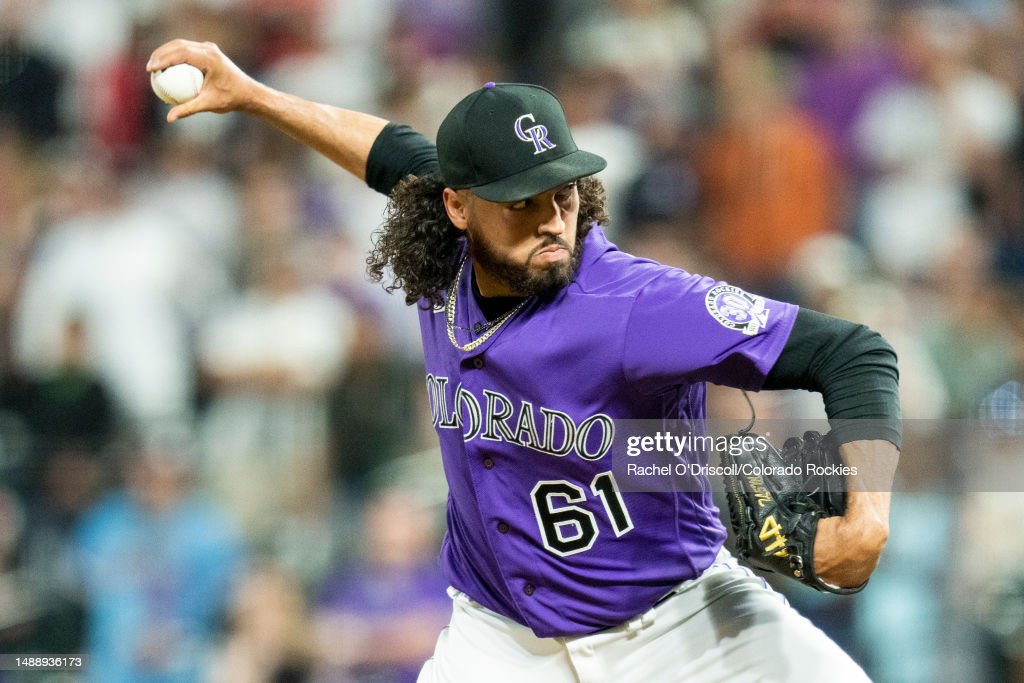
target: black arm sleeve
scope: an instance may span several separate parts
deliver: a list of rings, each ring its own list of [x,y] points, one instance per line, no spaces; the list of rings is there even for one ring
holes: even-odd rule
[[[802,307],[798,313],[793,329],[781,354],[765,381],[764,389],[802,389],[821,393],[833,432],[839,443],[864,439],[883,439],[900,447],[901,435],[897,358],[894,350],[879,334],[866,327]]]
[[[388,123],[378,136],[371,147],[366,166],[366,184],[371,188],[383,194],[389,194],[394,187],[408,175],[420,175],[438,170],[436,148],[430,141],[407,125],[402,124]]]

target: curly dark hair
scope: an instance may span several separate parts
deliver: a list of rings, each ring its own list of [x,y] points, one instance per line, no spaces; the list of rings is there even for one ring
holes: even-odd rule
[[[374,235],[374,245],[366,260],[368,275],[372,281],[384,283],[385,291],[403,290],[408,305],[424,300],[432,306],[443,303],[442,291],[448,287],[455,275],[464,234],[452,224],[445,211],[442,196],[445,185],[436,173],[417,177],[409,175],[392,190],[382,227]],[[577,180],[580,203],[576,241],[581,242],[594,224],[606,225],[608,221],[605,190],[600,180],[593,175]],[[391,283],[384,282],[390,273]]]

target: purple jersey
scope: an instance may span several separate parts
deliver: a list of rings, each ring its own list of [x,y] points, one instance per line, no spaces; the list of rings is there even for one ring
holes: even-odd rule
[[[596,226],[587,236],[577,278],[548,302],[532,299],[489,338],[471,351],[460,351],[450,342],[444,308],[420,312],[430,405],[449,486],[446,535],[442,548],[442,563],[450,583],[486,607],[526,625],[541,637],[579,635],[620,623],[649,608],[672,587],[709,567],[727,535],[709,493],[621,493],[611,473],[611,444],[615,419],[705,418],[705,381],[757,390],[783,348],[796,316],[796,306],[749,295],[734,287],[620,252]],[[457,288],[454,333],[463,347],[475,339],[468,331],[486,322],[471,292],[470,269],[465,268]]]

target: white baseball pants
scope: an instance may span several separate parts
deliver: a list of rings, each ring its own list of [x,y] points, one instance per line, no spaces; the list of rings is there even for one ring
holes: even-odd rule
[[[714,565],[698,578],[679,585],[671,596],[631,621],[587,636],[564,638],[539,638],[529,629],[481,606],[463,593],[449,588],[454,602],[451,623],[441,632],[434,655],[421,670],[417,683],[577,683],[633,683],[792,682],[827,681],[837,683],[869,681],[862,669],[818,628],[788,605],[785,599],[723,550]]]

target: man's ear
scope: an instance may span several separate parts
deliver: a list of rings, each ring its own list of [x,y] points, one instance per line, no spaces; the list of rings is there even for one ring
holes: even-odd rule
[[[467,229],[468,225],[468,214],[469,208],[467,204],[468,194],[446,187],[443,191],[443,200],[446,212],[450,220],[455,227],[463,231]]]

